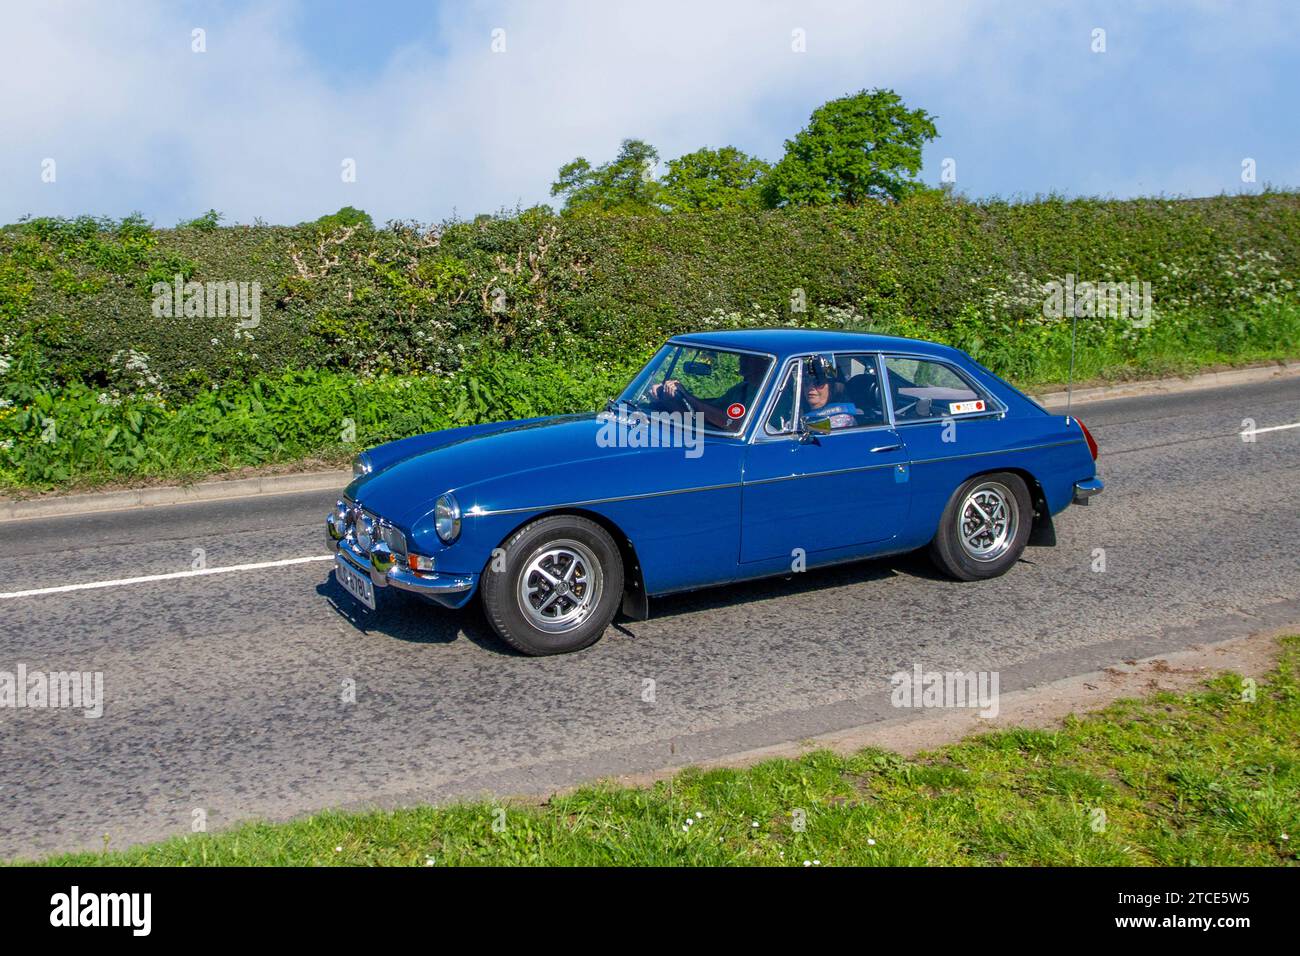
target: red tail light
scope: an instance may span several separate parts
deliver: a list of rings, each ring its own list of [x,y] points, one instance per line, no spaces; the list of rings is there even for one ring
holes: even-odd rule
[[[1092,458],[1095,462],[1098,457],[1098,445],[1088,429],[1081,420],[1075,418],[1086,440]]]

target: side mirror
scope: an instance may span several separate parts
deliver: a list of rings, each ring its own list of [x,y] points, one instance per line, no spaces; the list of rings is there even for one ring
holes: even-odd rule
[[[819,419],[811,421],[801,420],[797,432],[801,444],[820,444],[819,434],[828,434],[832,429],[829,419]]]

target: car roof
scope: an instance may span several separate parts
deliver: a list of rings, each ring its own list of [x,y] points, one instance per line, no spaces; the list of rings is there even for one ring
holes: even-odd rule
[[[965,356],[958,350],[944,345],[912,338],[867,333],[786,328],[767,328],[724,331],[689,333],[672,337],[671,342],[714,348],[748,350],[774,354],[780,359],[795,355],[813,352],[890,351],[907,352],[951,359]]]

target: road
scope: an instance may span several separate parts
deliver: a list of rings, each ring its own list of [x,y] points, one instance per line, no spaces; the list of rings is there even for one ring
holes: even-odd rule
[[[1300,428],[1261,431],[1251,443],[1238,436],[1245,418],[1264,428],[1300,422],[1300,380],[1077,407],[1100,443],[1107,494],[1058,518],[1059,547],[1032,549],[1006,577],[964,585],[941,578],[915,555],[660,600],[649,622],[622,622],[595,647],[578,655],[533,660],[512,654],[493,637],[476,605],[455,614],[404,599],[366,615],[333,583],[327,560],[14,597],[15,592],[190,571],[199,559],[210,569],[324,555],[320,520],[335,496],[312,493],[0,523],[0,670],[103,672],[104,714],[95,720],[68,709],[0,709],[0,858],[130,844],[189,832],[198,810],[211,831],[251,817],[282,819],[327,807],[388,806],[477,795],[542,793],[602,776],[653,770],[900,716],[889,704],[889,675],[919,663],[927,669],[998,670],[1003,692],[1263,628],[1300,622]]]

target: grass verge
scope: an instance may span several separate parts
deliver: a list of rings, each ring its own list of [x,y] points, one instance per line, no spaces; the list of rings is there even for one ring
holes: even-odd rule
[[[1141,700],[1124,700],[1051,730],[1012,729],[981,735],[911,759],[872,748],[846,757],[822,750],[795,760],[774,760],[746,769],[687,770],[646,790],[600,784],[552,798],[543,805],[478,803],[355,814],[328,812],[285,824],[251,823],[214,835],[195,835],[123,851],[63,855],[44,862],[55,865],[1000,865],[1296,865],[1300,860],[1300,637],[1286,637],[1275,669],[1257,685],[1227,673],[1188,693],[1160,693]]]

